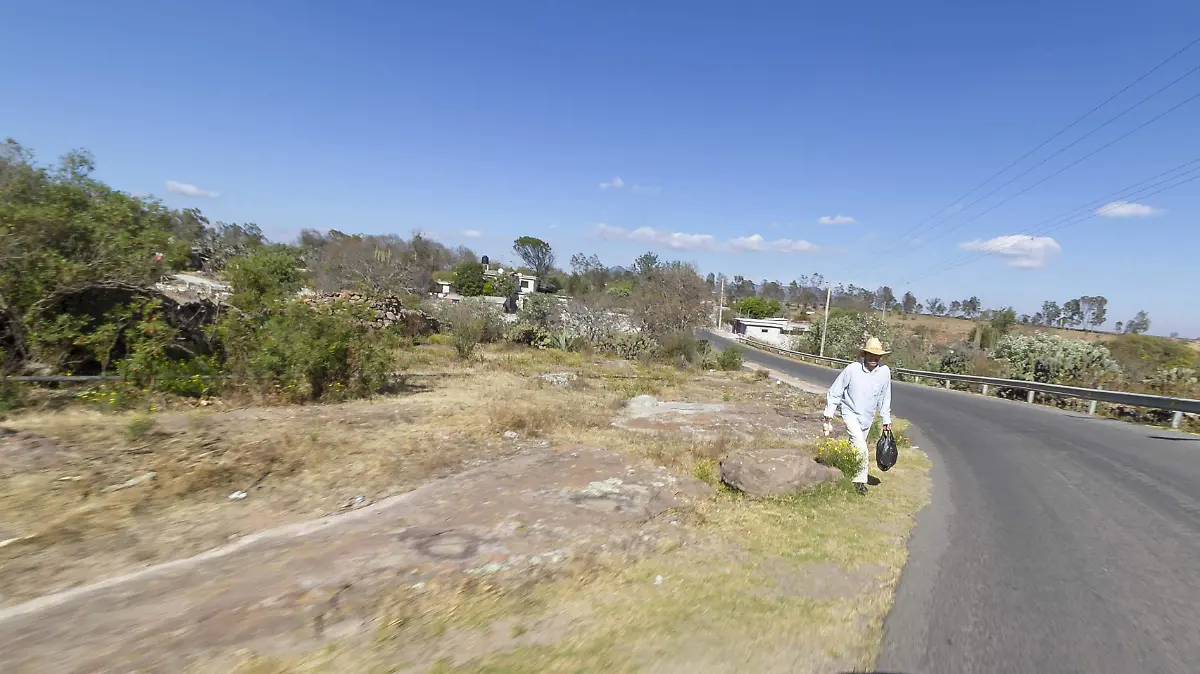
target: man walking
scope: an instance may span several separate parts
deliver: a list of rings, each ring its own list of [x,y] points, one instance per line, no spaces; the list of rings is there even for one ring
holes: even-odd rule
[[[884,432],[890,430],[891,418],[891,377],[889,367],[880,361],[889,353],[877,338],[871,337],[862,348],[860,360],[846,366],[829,389],[824,416],[826,423],[831,422],[840,405],[841,420],[845,423],[849,438],[862,460],[862,469],[851,479],[859,495],[867,494],[869,455],[867,435],[878,411]]]

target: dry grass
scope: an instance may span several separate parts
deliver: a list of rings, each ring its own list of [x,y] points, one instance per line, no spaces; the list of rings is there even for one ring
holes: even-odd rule
[[[297,658],[255,657],[242,663],[241,674],[297,674],[301,672],[381,671],[490,672],[738,671],[771,672],[869,671],[874,662],[915,514],[928,499],[928,462],[920,452],[910,450],[866,500],[842,485],[830,485],[792,498],[756,501],[726,490],[684,519],[699,543],[628,566],[591,566],[570,577],[517,587],[434,587],[400,593],[381,614],[373,640],[345,643]]]
[[[576,354],[490,348],[470,365],[459,365],[438,346],[412,349],[409,368],[453,372],[457,375],[423,381],[426,389],[370,401],[321,406],[188,411],[144,415],[103,413],[87,409],[23,414],[4,425],[56,439],[63,450],[52,467],[0,476],[0,527],[29,538],[0,549],[0,589],[7,603],[111,573],[129,565],[180,557],[249,531],[339,510],[359,494],[369,502],[518,449],[527,440],[600,446],[647,459],[717,485],[719,458],[750,446],[785,446],[794,441],[781,437],[653,435],[615,428],[610,423],[626,399],[644,392],[682,401],[752,401],[805,410],[820,404],[812,396],[760,381],[753,372],[701,374],[607,362]],[[571,575],[505,588],[462,582],[403,589],[384,601],[373,634],[297,657],[231,655],[199,665],[194,671],[248,673],[375,671],[554,672],[675,671],[832,671],[871,666],[914,516],[928,497],[927,462],[919,452],[909,451],[866,500],[839,484],[790,499],[754,502],[722,488],[716,500],[680,517],[694,544],[627,566],[586,562]],[[570,371],[577,377],[561,388],[534,375]],[[807,588],[813,579],[825,579],[844,590],[830,594]],[[114,492],[103,489],[152,472],[155,478]],[[228,500],[235,489],[249,492],[245,500]]]
[[[109,574],[128,566],[182,557],[254,530],[337,512],[360,496],[365,504],[518,449],[527,439],[602,443],[594,433],[604,430],[628,396],[669,386],[680,377],[669,369],[632,370],[558,351],[487,349],[473,365],[460,365],[447,347],[429,346],[404,351],[410,370],[448,372],[451,376],[419,379],[422,390],[346,404],[220,409],[221,405],[176,411],[111,413],[91,406],[25,411],[5,421],[4,428],[31,432],[58,442],[58,451],[48,468],[0,474],[0,539],[20,538],[0,550],[0,603],[8,603]],[[560,389],[531,375],[550,371],[572,371],[580,376]],[[228,498],[240,490],[249,494],[241,501]],[[122,489],[112,488],[140,478],[144,481]],[[505,431],[518,433],[517,441],[505,439]]]
[[[911,331],[921,327],[929,331],[929,339],[936,343],[948,343],[965,339],[979,322],[968,319],[943,316],[936,316],[888,313],[888,323]],[[1040,332],[1058,335],[1063,337],[1091,342],[1102,341],[1116,336],[1111,333],[1018,324],[1012,327],[1014,332],[1022,334],[1032,334]]]

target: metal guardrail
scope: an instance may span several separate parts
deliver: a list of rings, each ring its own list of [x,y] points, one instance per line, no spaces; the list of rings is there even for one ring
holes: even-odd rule
[[[1094,414],[1094,401],[1164,410],[1174,412],[1171,427],[1179,428],[1183,413],[1200,413],[1200,400],[1096,389],[1028,381],[896,368],[892,368],[894,372],[902,375],[942,381],[963,383],[982,385],[985,396],[990,386],[1028,391],[1027,401],[1032,403],[1036,393],[1083,399],[1093,402],[1088,412]],[[733,338],[737,340],[763,350],[790,357],[842,365],[848,364],[852,361],[789,350],[750,338]]]

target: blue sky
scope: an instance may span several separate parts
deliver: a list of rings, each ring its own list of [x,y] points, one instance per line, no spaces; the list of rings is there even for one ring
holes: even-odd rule
[[[959,214],[914,245],[899,236],[1200,35],[1200,4],[1187,0],[972,3],[562,2],[59,2],[7,2],[1,9],[0,135],[15,137],[48,161],[74,147],[94,152],[101,178],[123,190],[159,195],[169,206],[197,206],[214,219],[258,222],[273,238],[288,239],[304,227],[378,233],[435,232],[442,241],[506,257],[513,238],[527,233],[550,240],[564,265],[573,252],[597,253],[608,264],[625,264],[644,249],[695,262],[700,269],[785,281],[806,274],[954,300],[977,294],[987,306],[1011,305],[1031,313],[1045,300],[1104,294],[1112,322],[1149,310],[1155,332],[1200,335],[1195,256],[1200,248],[1200,180],[1050,234],[1054,241],[1025,242],[925,279],[926,270],[964,255],[963,246],[1025,231],[1034,224],[1200,156],[1200,100],[1194,101],[1016,199],[965,223],[987,207],[1200,91],[1198,72],[991,198]],[[994,187],[1200,63],[1199,44],[996,182]]]

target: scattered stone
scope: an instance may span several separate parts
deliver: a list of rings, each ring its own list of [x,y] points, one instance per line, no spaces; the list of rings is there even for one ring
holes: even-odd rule
[[[657,575],[655,579],[654,584],[657,586],[661,586],[663,583],[663,576],[659,575]]]
[[[239,490],[232,493],[228,498],[231,500],[242,500],[248,497],[248,492]]]
[[[839,469],[822,465],[796,449],[758,449],[733,454],[720,462],[720,476],[724,483],[752,496],[761,498],[788,494],[824,483],[842,479],[843,475]]]
[[[577,379],[577,374],[569,372],[559,372],[555,373],[547,373],[539,375],[537,378],[550,384],[555,387],[561,388],[567,386],[573,381]]]
[[[509,430],[503,433],[503,437],[508,440],[515,440],[520,436],[517,432]]]
[[[102,493],[109,493],[136,486],[154,479],[157,473],[152,471],[137,476],[126,481],[120,484],[108,486],[102,489]]]

